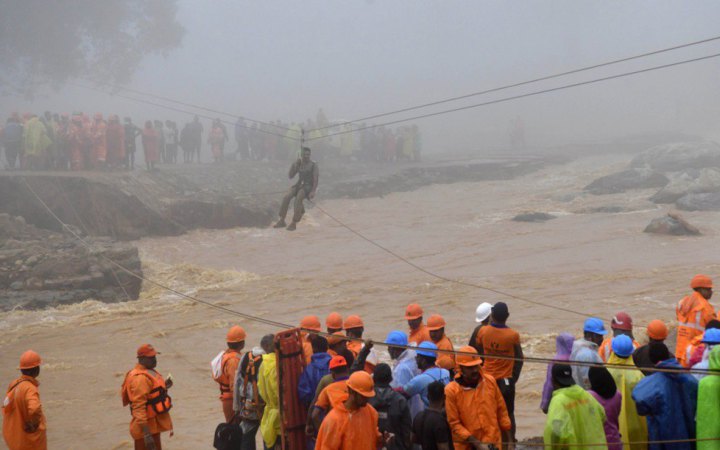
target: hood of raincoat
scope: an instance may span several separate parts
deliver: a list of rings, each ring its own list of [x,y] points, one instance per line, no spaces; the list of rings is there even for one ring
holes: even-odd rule
[[[569,358],[572,351],[574,340],[574,336],[568,333],[560,333],[556,338],[556,352],[555,359],[562,360],[566,360]]]
[[[679,363],[677,359],[673,358],[668,359],[657,364],[657,367],[664,368],[680,369],[680,370],[684,369]],[[676,378],[685,374],[680,373],[672,372],[673,373],[668,372],[664,373],[664,374],[672,378]]]

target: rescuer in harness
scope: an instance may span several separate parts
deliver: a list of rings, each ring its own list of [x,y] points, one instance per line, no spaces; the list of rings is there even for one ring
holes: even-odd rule
[[[291,165],[288,176],[291,180],[297,175],[300,177],[297,183],[293,185],[283,199],[279,214],[280,219],[274,226],[274,228],[288,227],[286,229],[291,231],[296,229],[296,225],[301,219],[304,213],[304,207],[303,202],[306,198],[312,200],[315,196],[318,185],[319,177],[319,171],[317,163],[311,160],[311,149],[303,146],[301,159],[300,157]],[[295,197],[293,220],[288,226],[285,221],[290,202]]]

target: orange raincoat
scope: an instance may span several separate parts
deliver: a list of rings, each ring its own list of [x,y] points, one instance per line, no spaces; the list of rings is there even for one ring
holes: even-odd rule
[[[152,379],[157,377],[162,378],[160,374],[153,370],[149,370],[140,364],[137,364],[134,369],[127,374],[122,387],[122,392],[123,398],[129,401],[132,418],[130,424],[130,433],[133,439],[140,440],[144,439],[143,426],[147,426],[149,430],[150,434],[154,435],[162,432],[169,431],[173,429],[172,421],[168,412],[160,414],[148,414],[148,401],[154,384]]]
[[[410,330],[409,335],[408,341],[417,345],[424,341],[431,341],[430,335],[426,325],[422,323],[419,327],[414,330]]]
[[[693,338],[703,335],[707,323],[716,318],[715,310],[706,299],[701,296],[697,291],[686,297],[679,302],[676,308],[676,312],[678,323],[676,348],[675,355],[678,360],[683,366],[687,366],[687,348],[692,342]]]
[[[340,398],[339,402],[325,418],[319,430],[315,447],[316,450],[375,450],[381,446],[381,435],[378,429],[378,412],[369,404],[352,412],[348,411],[344,403],[348,396],[347,392]]]
[[[39,383],[35,378],[23,375],[9,385],[3,404],[3,436],[9,450],[47,450],[46,425],[46,420],[42,410],[38,389]]]

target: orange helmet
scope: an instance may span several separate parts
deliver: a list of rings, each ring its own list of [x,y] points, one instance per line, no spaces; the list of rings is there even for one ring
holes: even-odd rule
[[[460,366],[464,366],[468,367],[482,365],[482,359],[478,356],[472,356],[465,353],[472,353],[477,355],[477,350],[473,347],[469,346],[465,346],[458,349],[459,354],[456,355],[456,363]]]
[[[417,304],[413,303],[414,304],[409,304],[406,309],[405,318],[405,319],[410,320],[418,319],[419,318],[423,316],[423,310],[421,306]]]
[[[649,338],[656,340],[663,340],[667,338],[669,333],[668,329],[666,325],[663,321],[655,319],[650,322],[647,327],[647,334]]]
[[[364,327],[364,324],[360,316],[356,315],[351,315],[346,318],[344,325],[345,330]]]
[[[318,317],[314,315],[304,316],[300,323],[300,327],[308,330],[317,331],[321,331],[321,325],[320,321]]]
[[[332,346],[346,340],[346,336],[341,332],[339,331],[333,333],[327,337],[328,345]]]
[[[692,280],[690,285],[692,289],[701,288],[708,288],[712,289],[713,287],[712,279],[705,275],[699,274],[694,276]]]
[[[374,381],[370,374],[362,370],[353,373],[348,379],[347,384],[348,388],[351,389],[362,396],[370,398],[375,396],[374,385]]]
[[[160,353],[156,351],[152,345],[150,344],[143,344],[138,348],[137,353],[137,357],[153,357]]]
[[[235,343],[244,342],[246,338],[246,333],[242,327],[236,325],[236,326],[231,327],[227,334],[226,338],[226,342],[231,343]]]
[[[429,317],[427,323],[427,327],[429,331],[433,331],[438,330],[445,327],[446,323],[443,317],[438,314],[436,314]]]
[[[340,314],[336,312],[332,312],[327,316],[326,320],[326,324],[327,328],[339,329],[343,329],[343,319]]]
[[[24,370],[28,369],[32,369],[41,365],[42,361],[39,354],[32,350],[28,350],[21,355],[20,360],[19,369]]]

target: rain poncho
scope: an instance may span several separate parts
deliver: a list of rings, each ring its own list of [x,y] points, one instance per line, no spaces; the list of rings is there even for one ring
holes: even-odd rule
[[[402,388],[413,379],[416,375],[420,374],[416,361],[416,351],[407,349],[401,353],[397,360],[393,361],[392,377],[392,381],[390,385],[393,388]],[[423,408],[422,400],[419,395],[415,395],[408,400],[411,411],[421,411]]]
[[[574,338],[570,333],[562,333],[556,337],[556,354],[553,359],[556,361],[568,361],[570,357],[572,350]],[[542,397],[540,407],[545,412],[549,406],[553,391],[552,377],[551,374],[553,364],[549,364],[547,368],[547,373],[545,383],[543,387]]]
[[[606,417],[604,409],[592,395],[576,384],[570,387],[554,390],[550,404],[544,434],[544,444],[548,450],[553,450],[552,445],[562,444],[565,450],[585,450],[589,447],[584,444],[599,444],[606,443],[604,424]]]
[[[274,445],[280,434],[280,420],[278,380],[276,368],[276,353],[262,355],[262,363],[260,366],[260,370],[258,382],[258,388],[260,395],[265,402],[265,407],[260,426],[261,433],[266,446],[271,447]]]
[[[701,362],[698,363],[693,366],[692,369],[706,370],[709,369],[709,362],[711,351],[719,345],[706,345],[703,353]],[[699,381],[706,377],[708,375],[698,374],[693,374],[694,377]]]
[[[52,143],[47,134],[47,130],[43,123],[36,117],[34,117],[25,124],[23,131],[23,139],[25,156],[37,156],[42,155],[45,151]]]
[[[327,352],[317,353],[312,355],[310,364],[304,370],[300,377],[298,385],[298,393],[300,401],[306,408],[310,406],[315,395],[317,387],[321,379],[326,375],[330,373],[329,364],[331,357]]]
[[[587,362],[603,364],[603,362],[598,353],[598,345],[584,339],[578,339],[573,343],[570,361]],[[588,377],[589,367],[585,366],[571,365],[573,380],[581,387],[586,390],[590,390],[591,386]]]
[[[698,390],[697,419],[697,439],[720,438],[720,402],[720,375],[716,376],[707,376],[700,381]],[[720,371],[720,346],[716,346],[710,353],[709,360],[709,369],[717,371]],[[697,443],[697,450],[716,450],[719,446],[719,441],[701,441]]]
[[[640,381],[632,392],[632,396],[636,403],[638,413],[643,416],[647,416],[647,421],[649,441],[676,440],[691,439],[695,437],[695,417],[697,398],[698,382],[689,374],[657,372]],[[652,450],[691,450],[695,447],[690,443],[677,443],[672,445],[657,444],[648,446]],[[657,364],[662,368],[682,369],[677,360],[670,359]]]
[[[647,444],[634,444],[628,445],[627,442],[638,442],[647,441],[648,436],[646,419],[638,414],[632,395],[632,391],[644,376],[638,369],[627,369],[607,368],[615,381],[618,390],[622,396],[622,405],[619,420],[621,438],[624,443],[625,450],[643,450],[647,448]],[[626,358],[622,358],[612,353],[608,360],[608,364],[635,367],[632,357]]]

